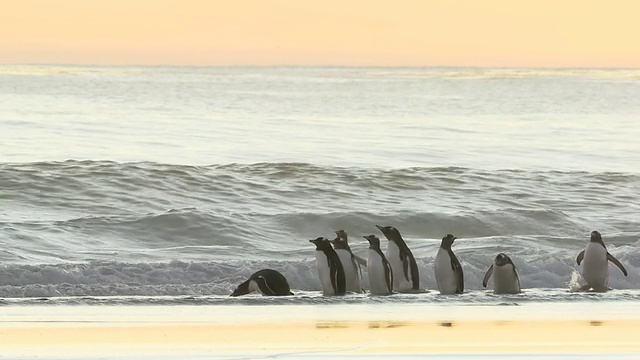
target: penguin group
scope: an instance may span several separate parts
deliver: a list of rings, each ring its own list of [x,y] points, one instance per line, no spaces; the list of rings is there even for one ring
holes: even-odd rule
[[[362,268],[366,266],[369,283],[369,291],[371,295],[389,295],[393,293],[419,293],[419,272],[415,258],[399,231],[395,227],[375,225],[388,241],[386,252],[382,252],[380,245],[380,238],[375,235],[363,236],[369,242],[368,255],[366,261],[354,254],[349,246],[347,233],[343,230],[335,231],[336,237],[332,241],[325,237],[318,237],[308,241],[315,245],[315,264],[323,295],[343,295],[347,293],[364,293]],[[613,262],[627,277],[627,271],[617,258],[608,252],[599,231],[592,231],[589,243],[583,251],[578,254],[576,261],[580,268],[580,272],[586,283],[580,290],[608,291],[608,262]],[[464,290],[464,277],[462,265],[452,250],[452,245],[457,238],[450,233],[443,237],[434,262],[434,272],[439,292],[445,295],[462,294]],[[517,269],[510,257],[503,253],[498,253],[483,277],[483,288],[487,286],[492,277],[494,294],[516,294],[521,292],[520,280]],[[257,291],[265,295],[275,296],[292,295],[288,282],[283,275],[273,269],[264,269],[255,273],[247,280],[238,286],[231,296],[238,296]]]

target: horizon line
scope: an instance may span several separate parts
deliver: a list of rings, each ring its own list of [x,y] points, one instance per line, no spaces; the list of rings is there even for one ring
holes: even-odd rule
[[[131,67],[144,68],[163,67],[186,68],[342,68],[346,69],[365,68],[388,68],[426,69],[424,68],[441,69],[494,69],[517,70],[534,69],[559,70],[640,70],[640,66],[635,67],[607,66],[542,66],[538,65],[534,66],[516,66],[510,65],[490,66],[468,65],[348,65],[326,64],[273,64],[269,65],[251,64],[225,65],[175,64],[111,64],[85,63],[59,63],[37,62],[13,63],[4,63],[0,62],[0,66],[49,66],[53,67],[57,66],[62,67]]]

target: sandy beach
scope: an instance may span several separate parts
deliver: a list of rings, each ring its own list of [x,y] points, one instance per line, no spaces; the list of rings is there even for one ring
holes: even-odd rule
[[[640,353],[640,341],[637,336],[640,325],[640,303],[574,303],[528,304],[518,306],[434,305],[418,304],[334,305],[216,306],[8,306],[0,309],[0,348],[4,358],[165,358],[176,359],[199,358],[260,358],[276,356],[290,358],[366,358],[396,355],[412,358],[429,354],[431,358],[472,358],[477,356],[498,355],[509,358],[528,357],[561,358],[572,355],[626,358]]]

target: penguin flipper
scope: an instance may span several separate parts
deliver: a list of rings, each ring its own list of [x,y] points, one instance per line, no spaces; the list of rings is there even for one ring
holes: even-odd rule
[[[492,275],[493,271],[493,265],[491,265],[491,266],[487,271],[484,276],[483,281],[483,287],[485,287],[485,289],[489,280]]]
[[[404,267],[404,271],[405,277],[407,281],[411,281],[413,290],[419,290],[419,274],[417,264],[412,254],[408,251],[401,254],[403,262]],[[411,276],[411,279],[409,279],[409,272]]]
[[[385,278],[387,285],[387,286],[389,293],[392,293],[393,289],[393,274],[391,266],[387,260],[383,258],[383,264],[385,272]]]
[[[607,259],[616,265],[622,272],[625,276],[627,276],[627,272],[623,265],[617,260],[614,256],[607,252]]]
[[[410,260],[408,254],[405,252],[401,252],[400,255],[403,265],[403,270],[404,276],[407,281],[409,281],[409,276]]]
[[[411,287],[415,290],[419,290],[419,274],[417,264],[415,261],[416,260],[412,258],[412,262],[413,266],[411,267],[412,283],[413,286]]]
[[[462,293],[464,288],[464,279],[462,267],[459,261],[455,255],[451,257],[451,261],[452,269],[453,269],[456,276],[456,293]]]
[[[367,260],[364,259],[354,254],[352,254],[352,255],[356,261],[360,266],[367,266]]]
[[[331,277],[332,283],[334,290],[334,295],[344,295],[346,291],[346,282],[344,270],[343,266],[337,254],[334,253],[333,258],[330,265],[331,271]]]
[[[583,251],[585,250],[581,251],[578,255],[576,259],[578,265],[580,265],[584,257],[584,255],[585,251]]]

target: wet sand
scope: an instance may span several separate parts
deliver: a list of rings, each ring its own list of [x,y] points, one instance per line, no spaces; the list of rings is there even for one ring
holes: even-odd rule
[[[149,358],[160,357],[174,359],[203,358],[254,358],[277,355],[292,358],[326,357],[351,358],[386,357],[393,354],[411,358],[430,353],[432,358],[469,357],[494,354],[530,357],[535,354],[549,359],[567,354],[605,355],[609,358],[640,354],[640,303],[563,303],[527,304],[518,306],[438,305],[425,304],[221,306],[10,306],[0,308],[0,352],[3,356],[61,358]]]

